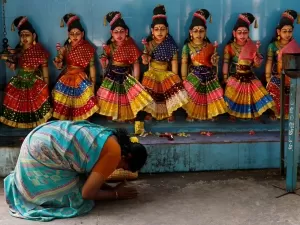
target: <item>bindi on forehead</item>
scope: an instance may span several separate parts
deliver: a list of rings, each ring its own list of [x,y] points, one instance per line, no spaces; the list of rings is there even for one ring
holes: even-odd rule
[[[160,29],[165,29],[167,27],[163,25],[155,25],[155,27],[153,28]]]
[[[244,28],[240,29],[237,29],[237,32],[248,32],[248,29]]]
[[[197,27],[199,28],[193,28],[193,31],[201,31],[206,30],[202,27]]]
[[[31,34],[31,32],[27,31],[24,31],[20,32],[20,34]]]
[[[126,30],[121,28],[117,28],[113,30],[115,31],[113,32],[124,32]]]

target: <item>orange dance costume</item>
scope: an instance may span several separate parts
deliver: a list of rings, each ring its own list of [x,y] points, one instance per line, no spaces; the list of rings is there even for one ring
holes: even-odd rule
[[[87,41],[82,39],[74,47],[68,43],[59,49],[57,58],[64,59],[67,66],[62,72],[52,92],[53,100],[53,117],[62,120],[72,120],[74,121],[87,119],[97,111],[98,111],[97,100],[94,94],[94,89],[91,80],[85,71],[88,66],[94,66],[94,60],[95,48]],[[67,14],[64,18],[70,28],[74,28],[81,27],[78,17],[72,14]],[[68,23],[68,19],[73,22]]]
[[[255,75],[252,70],[254,66],[260,66],[254,63],[254,58],[256,57],[260,60],[259,65],[262,61],[262,56],[258,53],[256,45],[249,38],[244,46],[239,45],[234,41],[230,41],[230,43],[226,45],[224,52],[224,63],[229,63],[229,78],[228,78],[225,90],[224,98],[228,105],[228,113],[232,116],[243,119],[253,119],[261,116],[265,111],[274,107],[274,101],[260,81]],[[245,27],[249,29],[249,25],[254,22],[254,16],[248,12],[244,14],[241,14],[235,26],[238,27]],[[247,58],[243,56],[248,55]]]
[[[153,101],[152,97],[147,92],[137,79],[139,79],[131,75],[133,71],[132,69],[132,65],[138,62],[138,58],[140,57],[141,53],[132,38],[128,36],[121,45],[117,45],[115,41],[109,40],[106,45],[103,45],[104,51],[99,60],[109,61],[109,64],[106,70],[105,76],[101,86],[97,92],[98,103],[100,108],[99,114],[109,117],[116,121],[123,121],[132,120],[136,118],[138,112],[142,110]],[[109,23],[110,21],[111,31],[118,27],[128,30],[128,28],[121,16],[120,12],[112,12],[107,14],[106,18]]]
[[[52,111],[49,99],[49,95],[48,84],[43,79],[43,75],[40,70],[48,67],[48,54],[41,44],[34,42],[26,50],[19,45],[16,47],[14,60],[17,60],[14,64],[18,66],[18,70],[17,75],[13,76],[7,85],[5,90],[2,114],[0,118],[1,122],[9,126],[19,128],[33,128],[47,121],[52,115]],[[32,34],[36,33],[32,26],[28,21],[26,17],[21,16],[14,20],[14,25],[18,28],[20,32],[24,30],[28,31]],[[8,65],[12,66],[13,65],[8,62]]]

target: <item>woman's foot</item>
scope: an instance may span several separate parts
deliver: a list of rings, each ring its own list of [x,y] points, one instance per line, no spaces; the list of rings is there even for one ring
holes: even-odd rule
[[[276,118],[275,114],[272,114],[269,116],[270,120],[275,121],[277,120],[277,116]]]
[[[134,124],[135,123],[135,119],[130,120],[126,121],[130,123],[130,124]]]
[[[260,122],[260,117],[256,117],[252,119],[255,121]]]
[[[147,114],[144,119],[147,123],[148,122],[152,121],[152,117],[151,114]]]
[[[106,117],[106,118],[108,122],[113,122],[113,118],[109,116]]]
[[[230,122],[236,122],[236,117],[232,116],[230,116],[229,119]]]
[[[121,123],[125,123],[127,121],[119,119],[118,119],[114,121],[117,121],[115,122]]]
[[[188,116],[186,119],[187,122],[194,122],[194,119],[192,117]]]
[[[175,117],[173,116],[172,116],[167,119],[169,123],[171,123],[175,121]]]
[[[210,120],[213,122],[218,121],[218,117],[214,117]]]

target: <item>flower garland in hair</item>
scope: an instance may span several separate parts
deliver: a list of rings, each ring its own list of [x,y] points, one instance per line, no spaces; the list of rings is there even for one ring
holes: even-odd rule
[[[139,139],[137,137],[133,136],[134,137],[130,137],[130,141],[133,143],[139,143]]]

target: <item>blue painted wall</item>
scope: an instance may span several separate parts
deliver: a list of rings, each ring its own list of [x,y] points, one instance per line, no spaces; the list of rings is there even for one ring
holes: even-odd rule
[[[67,28],[59,28],[60,20],[65,13],[73,12],[79,15],[86,30],[88,39],[94,43],[98,48],[98,53],[100,53],[102,43],[106,41],[109,36],[109,27],[103,27],[103,20],[104,16],[108,11],[117,10],[121,11],[126,22],[131,29],[131,34],[141,48],[141,39],[149,33],[149,26],[151,22],[152,10],[157,4],[164,4],[166,8],[171,33],[181,49],[188,32],[188,27],[191,21],[193,12],[198,9],[205,8],[209,10],[213,17],[213,23],[208,25],[208,37],[213,41],[217,40],[220,44],[219,53],[222,54],[224,46],[231,36],[231,31],[239,13],[244,12],[251,12],[257,17],[259,24],[259,28],[255,29],[251,26],[251,37],[255,40],[260,40],[262,44],[261,49],[262,53],[266,53],[267,45],[275,31],[275,27],[280,18],[280,14],[286,9],[291,8],[300,12],[300,7],[299,0],[195,0],[111,0],[109,1],[99,0],[28,0],[24,1],[18,0],[8,0],[6,20],[9,29],[11,23],[16,16],[23,15],[28,16],[38,33],[40,42],[48,49],[51,54],[51,59],[55,56],[56,52],[55,46],[57,42],[63,43],[67,36]],[[8,36],[11,45],[14,46],[18,43],[18,37],[17,32],[12,32],[8,31]],[[50,67],[52,82],[59,73],[50,62]],[[6,74],[6,82],[14,74],[10,71],[1,69],[2,74]],[[296,26],[295,38],[300,42],[300,25]],[[259,76],[263,72],[263,68],[259,70]],[[98,65],[98,74],[100,69]]]

